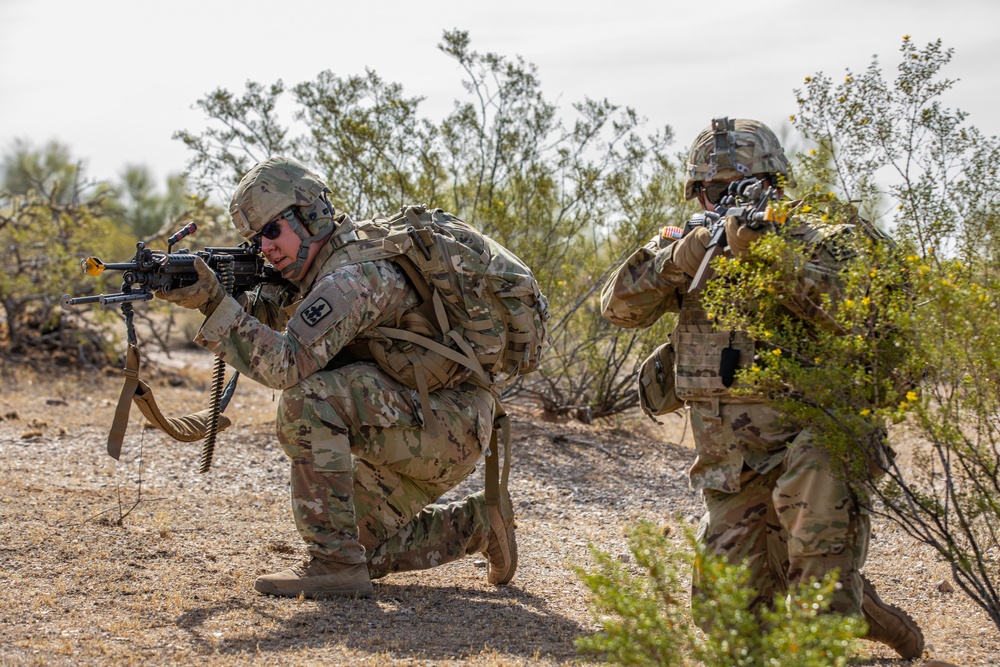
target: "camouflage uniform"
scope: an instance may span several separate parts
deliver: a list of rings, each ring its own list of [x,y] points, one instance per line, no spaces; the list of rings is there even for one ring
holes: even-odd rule
[[[761,396],[732,394],[719,377],[720,352],[730,344],[740,350],[740,366],[750,366],[758,345],[742,332],[718,331],[701,307],[698,295],[686,292],[691,279],[672,261],[677,242],[665,231],[633,254],[612,276],[602,294],[603,314],[610,322],[625,328],[648,327],[666,312],[679,312],[678,324],[671,337],[676,356],[675,380],[678,397],[689,406],[697,457],[689,472],[692,488],[702,490],[707,509],[700,526],[700,538],[718,554],[747,562],[751,572],[750,584],[757,592],[753,607],[773,599],[774,594],[811,577],[821,578],[833,568],[839,568],[842,587],[835,595],[832,607],[839,612],[860,614],[862,596],[861,568],[866,558],[870,528],[862,490],[849,487],[832,472],[829,457],[809,431],[784,426],[778,412]],[[786,306],[799,317],[816,318],[816,291],[835,291],[838,260],[827,242],[834,234],[851,232],[847,225],[822,229],[802,225],[793,233],[816,250],[806,259],[804,276],[797,294],[790,295]],[[693,585],[697,591],[698,572]]]
[[[226,297],[205,322],[195,341],[236,369],[264,385],[282,390],[276,423],[278,437],[291,462],[291,502],[296,525],[312,556],[328,561],[351,564],[367,562],[372,578],[392,572],[432,567],[484,549],[489,531],[486,504],[481,493],[447,505],[431,504],[472,473],[490,439],[495,404],[489,391],[468,383],[430,393],[428,405],[420,405],[416,393],[382,371],[374,362],[353,360],[344,349],[381,324],[395,324],[395,315],[418,303],[418,296],[397,266],[385,259],[340,267],[333,243],[322,246],[308,273],[297,283],[299,299],[285,308],[290,315],[285,333],[279,333],[248,314],[233,297]],[[433,437],[423,426],[433,414],[439,433]]]

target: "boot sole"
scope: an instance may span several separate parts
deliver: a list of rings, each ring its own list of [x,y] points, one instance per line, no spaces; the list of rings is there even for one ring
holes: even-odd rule
[[[900,620],[906,628],[918,638],[918,645],[912,654],[905,654],[894,646],[889,646],[905,659],[912,659],[921,657],[925,647],[925,642],[923,634],[919,626],[909,614],[897,606],[886,603],[880,598],[871,582],[864,575],[860,575],[863,582],[863,595],[862,606],[863,612],[869,601],[876,611],[881,611],[889,614]],[[875,614],[869,613],[865,616],[875,617]]]
[[[503,530],[509,534],[508,544],[509,546],[509,565],[506,576],[501,579],[494,581],[487,580],[491,585],[500,586],[505,585],[511,581],[516,571],[518,563],[518,554],[516,536],[516,523],[513,518],[509,531],[505,525]],[[498,509],[502,518],[505,513],[513,517],[513,508],[512,501],[508,493],[501,493],[498,504]]]
[[[310,599],[351,598],[369,598],[373,596],[374,589],[370,586],[364,589],[350,588],[342,588],[311,590],[301,589],[287,589],[281,588],[270,582],[262,581],[256,581],[253,588],[260,593],[276,596],[296,598],[302,596]]]

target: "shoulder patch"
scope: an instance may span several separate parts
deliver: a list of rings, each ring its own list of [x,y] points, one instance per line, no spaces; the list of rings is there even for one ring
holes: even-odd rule
[[[332,308],[326,299],[320,297],[309,303],[311,304],[302,310],[302,319],[310,326],[314,326],[320,322],[324,317],[332,312]]]
[[[300,304],[295,314],[288,322],[288,329],[304,344],[311,345],[345,317],[350,311],[351,305],[341,291],[329,281],[321,281],[313,291]]]

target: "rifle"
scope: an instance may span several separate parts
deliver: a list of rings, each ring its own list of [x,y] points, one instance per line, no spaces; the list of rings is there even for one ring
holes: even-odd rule
[[[207,472],[211,466],[217,432],[231,425],[230,420],[222,415],[235,389],[239,373],[235,372],[223,390],[225,363],[217,358],[215,363],[209,409],[179,418],[165,418],[157,406],[150,387],[138,377],[140,358],[133,319],[133,302],[152,300],[155,291],[165,292],[194,284],[199,279],[193,263],[199,256],[218,276],[227,293],[236,296],[265,284],[283,285],[287,283],[273,267],[267,265],[258,244],[250,240],[236,247],[209,247],[193,252],[185,249],[172,252],[173,245],[198,229],[193,221],[169,238],[167,252],[148,248],[142,240],[136,244],[136,252],[130,261],[119,263],[105,263],[95,256],[81,261],[83,272],[95,277],[107,270],[123,272],[121,291],[117,293],[75,297],[64,295],[59,302],[66,311],[77,305],[98,304],[103,308],[120,306],[125,319],[128,347],[124,371],[125,381],[108,439],[107,451],[115,460],[119,459],[131,401],[135,402],[150,422],[176,439],[187,443],[205,437],[202,450],[200,472]]]
[[[688,293],[701,290],[714,271],[709,267],[711,260],[729,248],[726,236],[726,218],[735,217],[740,225],[758,231],[770,226],[772,222],[783,222],[783,215],[770,203],[778,201],[777,189],[767,179],[752,177],[730,183],[726,192],[715,207],[715,211],[695,215],[684,224],[683,235],[698,227],[706,227],[712,235],[704,257],[693,278]]]

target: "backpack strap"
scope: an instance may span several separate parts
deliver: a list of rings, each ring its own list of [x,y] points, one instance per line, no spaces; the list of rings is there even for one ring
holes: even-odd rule
[[[510,419],[500,402],[499,398],[495,398],[495,414],[490,444],[490,450],[486,456],[485,479],[485,498],[487,506],[498,506],[505,521],[513,520],[513,510],[509,503],[500,503],[500,497],[507,497],[511,456],[511,442]],[[499,464],[498,446],[502,443],[504,453],[504,463],[501,471]]]

